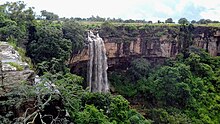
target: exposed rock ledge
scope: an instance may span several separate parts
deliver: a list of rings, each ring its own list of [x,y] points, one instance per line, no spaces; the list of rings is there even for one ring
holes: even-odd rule
[[[0,123],[26,123],[33,120],[35,124],[36,123],[41,123],[39,118],[37,115],[35,118],[31,116],[29,119],[28,117],[34,113],[34,112],[39,111],[39,100],[36,95],[36,94],[32,96],[32,95],[27,98],[27,96],[24,96],[24,92],[29,95],[32,91],[28,88],[32,88],[36,84],[41,82],[38,76],[38,78],[37,79],[34,71],[29,69],[29,67],[27,63],[22,61],[21,57],[18,52],[11,45],[6,42],[0,42]],[[62,104],[62,100],[60,96],[59,98],[59,94],[54,94],[52,95],[57,95],[57,99],[50,100],[45,106],[41,114],[44,115],[51,115],[55,117],[64,117],[65,113],[66,112],[60,112],[61,108],[63,111],[64,105]],[[49,119],[45,117],[43,120],[48,123],[50,122],[50,119]],[[44,85],[49,91],[50,87],[51,86],[46,86]],[[27,82],[23,85],[22,82]],[[38,98],[42,97],[40,94]],[[44,98],[46,98],[46,94]]]
[[[10,92],[10,90],[18,86],[20,82],[25,81],[29,82],[27,83],[29,84],[33,84],[35,76],[34,71],[29,69],[29,65],[21,60],[21,57],[17,51],[10,45],[6,42],[0,42],[0,68],[1,66],[0,73],[0,96],[8,92]],[[21,69],[17,68],[20,67]]]

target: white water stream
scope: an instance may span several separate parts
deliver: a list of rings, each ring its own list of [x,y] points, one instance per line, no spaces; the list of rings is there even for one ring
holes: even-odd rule
[[[94,32],[89,31],[88,33],[89,51],[89,56],[90,58],[88,62],[88,67],[87,80],[89,84],[89,88],[91,92],[107,92],[109,91],[109,87],[107,75],[107,71],[108,67],[107,63],[106,48],[105,50],[104,40],[103,42],[102,37],[101,39],[97,33],[96,37],[93,33]]]

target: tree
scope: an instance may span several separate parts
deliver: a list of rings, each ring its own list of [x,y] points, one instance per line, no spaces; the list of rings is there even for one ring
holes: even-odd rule
[[[194,26],[192,24],[186,25],[182,24],[180,27],[178,45],[179,49],[183,54],[185,59],[186,58],[187,58],[189,54],[189,48],[192,44],[192,33],[194,29]]]
[[[209,19],[201,19],[197,22],[200,24],[206,24],[211,23],[213,22]]]
[[[165,20],[165,23],[174,23],[172,18],[167,18],[169,19]]]
[[[26,4],[24,2],[18,1],[20,2],[12,2],[10,3],[8,2],[0,7],[1,12],[0,13],[4,13],[3,14],[5,17],[5,22],[3,22],[5,27],[2,32],[5,36],[4,37],[5,39],[10,36],[14,37],[19,42],[16,42],[20,45],[22,45],[26,43],[28,34],[28,28],[33,25],[34,21],[34,16],[33,7],[26,8]],[[11,24],[6,24],[9,23]]]
[[[71,51],[71,45],[72,47],[71,41],[64,38],[63,37],[63,33],[59,25],[49,25],[46,23],[45,25],[44,23],[36,28],[36,36],[37,38],[29,43],[27,47],[27,53],[34,63],[37,64],[44,62],[46,67],[46,65],[50,66],[47,68],[57,68],[57,71],[60,71],[59,66],[60,65],[62,66],[65,60],[66,60],[69,58]]]
[[[194,24],[197,22],[194,20],[192,20],[191,23]]]
[[[206,19],[206,23],[212,23],[212,20],[208,19]]]
[[[152,24],[153,22],[152,21],[148,21],[147,23]]]
[[[8,2],[5,4],[6,8],[5,13],[6,11],[7,17],[8,15],[10,19],[17,22],[17,23],[21,25],[22,23],[22,25],[26,23],[30,22],[34,20],[34,16],[33,7],[28,7],[28,9],[26,9],[26,4],[24,2],[20,1],[16,2],[12,2],[10,3]]]
[[[220,22],[215,20],[213,21],[211,22],[213,23],[220,23]]]
[[[185,18],[180,18],[178,21],[179,24],[189,24],[189,21]]]
[[[85,35],[85,29],[78,23],[74,21],[67,21],[65,22],[64,22],[62,26],[63,36],[66,40],[67,39],[71,40],[72,44],[72,54],[76,53],[83,47]]]
[[[128,68],[128,72],[130,76],[129,77],[133,80],[131,81],[135,81],[141,79],[143,77],[147,77],[150,71],[150,64],[147,60],[143,58],[138,58],[140,59],[136,59],[131,62],[131,65],[129,69]]]
[[[115,25],[111,24],[113,23],[108,22],[104,22],[101,26],[100,35],[105,34],[107,34],[112,35],[117,33]]]
[[[149,82],[146,83],[146,84],[149,89],[150,93],[154,95],[158,102],[161,101],[160,104],[170,106],[170,105],[173,106],[185,107],[188,103],[191,98],[191,92],[189,88],[190,81],[192,74],[191,74],[189,66],[187,66],[184,64],[177,64],[173,66],[175,67],[165,66],[164,66],[161,68],[153,75],[149,78]]]
[[[43,18],[44,16],[46,20],[58,20],[59,18],[59,16],[58,15],[51,12],[45,11],[47,10],[43,10],[41,11],[41,15]]]

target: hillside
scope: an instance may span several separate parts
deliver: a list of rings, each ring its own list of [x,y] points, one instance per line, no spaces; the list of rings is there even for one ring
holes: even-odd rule
[[[33,8],[27,8],[24,2],[13,2],[0,5],[0,82],[0,124],[7,124],[29,123],[44,124],[56,123],[69,124],[147,124],[152,123],[156,124],[160,123],[183,124],[201,124],[205,123],[216,124],[220,123],[220,27],[219,23],[190,23],[186,21],[180,24],[143,22],[139,20],[125,20],[120,23],[113,19],[105,22],[101,21],[76,21],[76,18],[59,18],[59,16],[51,12],[43,11],[41,17],[37,18],[34,13]],[[99,86],[93,90],[91,86],[96,86],[102,84],[104,79],[107,88],[103,91]],[[102,62],[107,59],[107,63]],[[105,69],[104,73],[100,72]]]

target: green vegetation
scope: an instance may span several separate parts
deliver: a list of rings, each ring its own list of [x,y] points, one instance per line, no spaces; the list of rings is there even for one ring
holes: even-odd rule
[[[8,64],[9,64],[17,69],[17,71],[21,71],[25,69],[20,65],[14,62],[8,62]]]
[[[219,67],[220,57],[211,57],[206,51],[191,47],[189,49],[189,56],[185,58],[181,53],[176,60],[169,60],[165,63],[166,64],[154,69],[150,69],[148,64],[144,66],[140,63],[138,65],[139,68],[136,67],[137,65],[132,65],[126,74],[120,73],[111,76],[110,80],[115,87],[116,91],[123,94],[127,98],[143,101],[141,111],[143,111],[143,108],[147,116],[144,116],[152,120],[156,123],[172,123],[176,122],[183,123],[216,123],[220,122],[219,117],[220,117],[219,110],[219,81],[220,77],[219,73],[220,65]],[[129,73],[136,75],[138,74],[142,76],[135,76],[137,77],[136,81],[131,79],[133,75],[128,76]],[[135,72],[132,71],[134,67]],[[124,85],[124,88],[121,86]]]
[[[0,119],[1,117],[0,123],[6,124],[8,123],[17,122],[15,123],[22,122],[26,123],[29,122],[38,122],[39,118],[36,117],[41,115],[40,121],[47,123],[57,122],[62,123],[69,123],[71,122],[79,124],[117,124],[129,124],[133,123],[144,124],[148,124],[152,121],[147,120],[140,114],[136,110],[130,109],[128,101],[120,95],[114,96],[110,94],[92,93],[87,91],[83,89],[81,85],[83,80],[81,77],[68,73],[64,75],[59,73],[55,74],[47,73],[43,76],[43,83],[37,84],[34,86],[30,86],[22,82],[19,87],[8,93],[4,95],[7,99],[0,102],[0,107],[6,108],[10,110],[10,106],[16,106],[18,110],[17,111],[21,110],[25,108],[25,104],[32,101],[37,103],[30,106],[33,107],[27,109],[24,115],[19,118],[12,118],[16,116],[16,111],[11,111],[7,113],[1,113]],[[53,81],[56,85],[56,89],[49,87],[45,87],[49,82],[47,81]],[[64,112],[67,110],[69,114],[68,118],[64,117],[63,112]],[[55,119],[50,120],[51,116]],[[27,111],[29,110],[33,110],[35,111]],[[26,112],[31,112],[29,114]],[[60,112],[60,114],[56,115]],[[59,91],[59,93],[56,92]],[[53,111],[50,110],[53,109]]]
[[[179,24],[189,24],[189,21],[185,18],[180,18],[178,21]]]
[[[76,22],[71,20],[70,21],[66,20],[62,22],[56,21],[58,17],[54,14],[46,11],[42,11],[42,17],[46,17],[46,20],[35,20],[32,8],[25,9],[25,4],[22,2],[14,2],[12,3],[8,3],[0,6],[1,10],[0,17],[1,20],[0,25],[0,40],[8,42],[22,56],[22,60],[30,62],[31,61],[24,56],[29,56],[31,59],[39,75],[41,75],[42,82],[33,86],[29,86],[23,82],[15,89],[8,93],[4,94],[4,98],[0,103],[0,108],[8,111],[0,114],[0,123],[6,124],[11,123],[69,123],[88,124],[95,123],[111,124],[134,123],[147,124],[151,122],[145,118],[135,110],[131,109],[127,100],[120,95],[116,96],[109,94],[91,93],[82,88],[83,82],[83,78],[69,73],[69,70],[65,64],[72,55],[82,49],[83,47],[86,30],[83,26]],[[15,67],[19,70],[23,70],[23,67],[15,63],[11,62],[9,64]],[[17,110],[24,111],[24,114],[19,117],[17,114]],[[56,88],[49,86],[52,81],[56,86]],[[68,111],[69,115],[67,118],[65,115],[65,111]],[[133,30],[134,28],[127,27],[127,30]],[[25,106],[26,103],[30,104],[30,108]],[[49,109],[55,110],[52,112],[47,110]],[[11,109],[12,107],[16,107],[16,109]]]
[[[172,18],[168,18],[164,23],[158,23],[146,22],[142,20],[137,20],[107,19],[99,17],[92,17],[88,19],[82,19],[78,18],[70,19],[60,19],[59,16],[51,12],[41,11],[41,16],[36,20],[32,8],[27,8],[23,2],[13,2],[0,5],[0,40],[9,42],[19,53],[22,57],[22,60],[29,63],[33,62],[35,68],[43,81],[43,83],[30,86],[23,83],[11,92],[4,95],[3,101],[0,102],[0,108],[5,108],[8,110],[13,107],[18,107],[14,110],[25,108],[25,114],[18,118],[16,111],[9,111],[6,113],[0,113],[0,123],[5,124],[19,122],[23,123],[32,122],[39,120],[46,123],[58,123],[99,124],[137,124],[160,123],[181,123],[185,124],[192,123],[206,123],[215,124],[220,122],[220,58],[211,56],[203,50],[192,47],[192,34],[194,27],[187,19],[181,18],[178,24],[173,23]],[[127,45],[137,36],[141,33],[148,32],[146,36],[153,37],[158,37],[168,34],[168,31],[172,33],[172,38],[178,38],[180,53],[176,59],[168,60],[162,65],[154,66],[144,58],[135,59],[130,64],[131,66],[125,71],[109,72],[109,79],[117,95],[96,93],[90,93],[87,89],[83,89],[83,78],[69,73],[66,63],[72,55],[78,53],[86,45],[85,38],[87,29],[98,30],[102,36],[115,37],[119,37],[123,36],[122,40],[117,42],[123,42]],[[208,20],[199,20],[198,22],[192,21],[197,26],[220,27],[220,23]],[[54,115],[51,113],[46,113],[49,106],[52,106],[60,115],[67,110],[69,114],[69,117]],[[30,112],[24,105],[32,100],[34,109]],[[19,70],[23,70],[22,67],[14,63],[8,63]],[[56,84],[55,88],[44,87],[51,83]],[[143,116],[135,110],[130,108],[135,108],[143,114]],[[132,104],[131,106],[125,98],[129,99]],[[57,101],[60,105],[54,105]],[[26,57],[25,56],[31,57],[31,60]]]
[[[34,68],[32,62],[30,58],[26,56],[26,51],[22,48],[17,46],[16,43],[16,39],[15,39],[11,37],[10,36],[7,40],[7,41],[18,53],[21,57],[21,59],[22,61],[27,63],[29,65],[30,69],[33,69]]]

